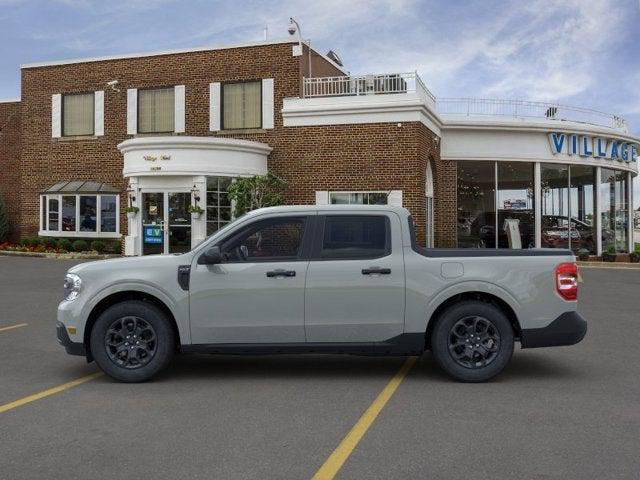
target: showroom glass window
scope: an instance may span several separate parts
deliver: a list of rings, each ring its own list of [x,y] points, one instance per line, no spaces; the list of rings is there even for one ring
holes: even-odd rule
[[[79,94],[67,94],[63,95],[62,110],[62,136],[89,136],[94,134],[94,110],[95,106],[94,97],[94,93],[83,93]]]
[[[457,165],[457,234],[459,247],[487,247],[492,248],[496,247],[495,236],[496,213],[495,208],[495,162],[481,161],[459,161]]]
[[[597,237],[596,224],[594,216],[595,212],[596,182],[596,168],[591,166],[571,165],[569,170],[570,182],[569,205],[571,219],[570,224],[571,231],[570,238],[570,247],[576,253],[582,249],[588,250],[592,254],[596,254],[597,250]]]
[[[227,224],[232,220],[232,205],[227,194],[227,190],[232,181],[232,177],[207,177],[206,215],[207,229],[207,236],[212,234]]]
[[[534,165],[528,162],[497,162],[497,168],[498,190],[497,199],[498,219],[497,226],[498,248],[530,248],[535,247]]]
[[[169,88],[149,89],[142,89],[138,91],[138,133],[167,133],[175,131],[175,90],[173,86]]]
[[[602,240],[602,252],[614,251],[618,252],[626,252],[628,248],[627,227],[628,229],[628,193],[627,174],[625,172],[602,168],[601,173],[600,195],[601,209],[601,220],[602,228],[601,232]]]
[[[569,248],[569,237],[570,233],[569,218],[569,165],[541,164],[541,246],[545,248]]]
[[[388,192],[329,192],[329,198],[330,204],[353,204],[376,205],[386,205],[388,202]]]
[[[262,83],[259,81],[251,81],[253,82],[229,83],[223,85],[222,124],[222,129],[254,129],[261,128],[262,124]]]

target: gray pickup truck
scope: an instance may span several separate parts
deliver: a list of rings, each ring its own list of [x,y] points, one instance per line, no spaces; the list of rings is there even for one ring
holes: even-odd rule
[[[575,259],[571,251],[556,249],[504,250],[488,249],[422,249],[416,243],[412,219],[408,211],[396,206],[285,206],[251,211],[214,234],[188,253],[107,260],[80,264],[70,269],[65,278],[65,293],[57,314],[57,337],[68,353],[85,356],[113,378],[127,382],[147,381],[164,368],[176,353],[255,354],[296,353],[341,353],[371,355],[419,355],[430,349],[439,366],[459,381],[476,382],[488,380],[503,370],[512,356],[515,340],[524,348],[569,345],[580,342],[586,333],[586,321],[576,312],[578,283]]]

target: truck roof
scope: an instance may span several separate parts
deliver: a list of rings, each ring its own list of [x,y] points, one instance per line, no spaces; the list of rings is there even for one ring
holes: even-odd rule
[[[399,215],[406,216],[410,215],[407,209],[399,206],[381,205],[337,204],[339,205],[289,205],[263,208],[251,211],[247,214],[252,216],[266,213],[281,212],[320,211],[329,211],[333,210],[338,211],[351,211],[355,212],[378,211],[388,211],[398,213]]]

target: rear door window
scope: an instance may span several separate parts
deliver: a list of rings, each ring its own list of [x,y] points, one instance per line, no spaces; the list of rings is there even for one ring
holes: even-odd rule
[[[323,235],[318,257],[325,259],[370,259],[382,257],[387,255],[391,252],[390,229],[390,223],[388,217],[381,215],[359,215],[339,216],[325,216]]]

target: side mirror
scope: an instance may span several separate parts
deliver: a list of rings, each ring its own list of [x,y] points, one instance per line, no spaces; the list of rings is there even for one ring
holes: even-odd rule
[[[205,251],[198,259],[198,264],[203,264],[207,265],[220,264],[222,261],[221,254],[219,246],[213,246]]]

